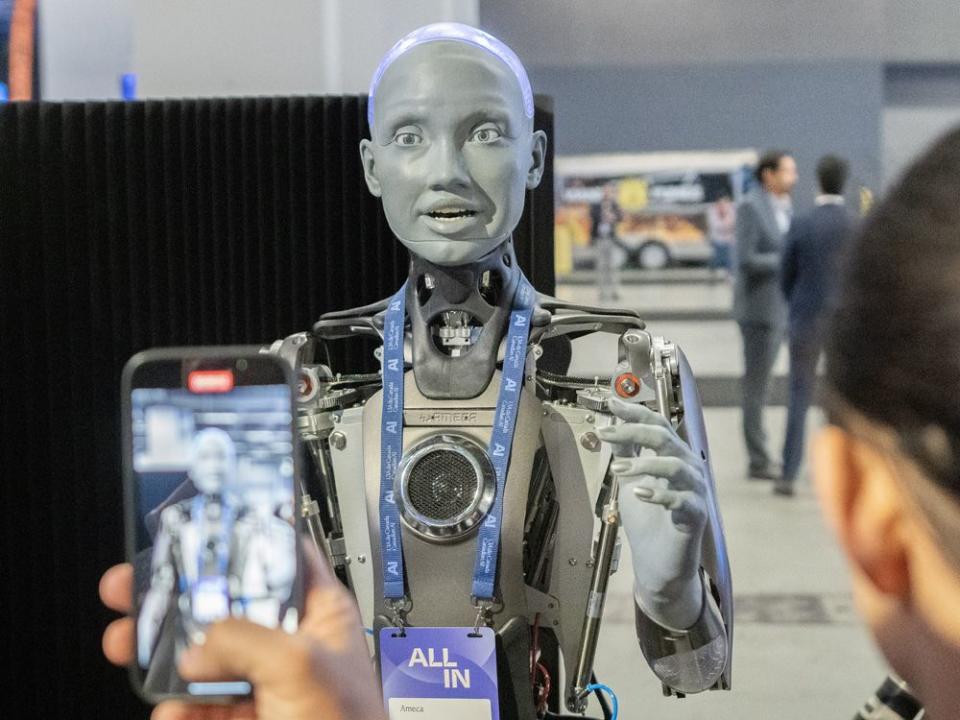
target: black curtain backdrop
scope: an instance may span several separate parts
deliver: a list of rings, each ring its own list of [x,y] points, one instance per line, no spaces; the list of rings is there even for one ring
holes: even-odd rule
[[[341,96],[93,103],[13,103],[0,107],[0,336],[2,343],[0,398],[0,506],[4,510],[0,533],[0,659],[3,665],[1,718],[139,718],[149,714],[128,688],[125,671],[108,666],[100,650],[101,631],[114,615],[100,606],[96,593],[100,573],[123,557],[119,433],[119,373],[128,356],[150,346],[266,342],[310,327],[322,312],[361,305],[390,295],[399,285],[406,270],[407,252],[392,238],[378,203],[364,187],[357,146],[366,129],[365,97]],[[540,189],[530,195],[516,238],[518,256],[529,278],[540,291],[553,293],[553,156]],[[371,368],[370,346],[360,344],[335,351],[334,364],[341,369]],[[536,125],[552,134],[552,107],[548,98],[538,98]]]

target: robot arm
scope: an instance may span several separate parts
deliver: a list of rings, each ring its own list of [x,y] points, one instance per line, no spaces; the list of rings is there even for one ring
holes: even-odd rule
[[[176,525],[180,515],[175,505],[165,509],[162,514],[151,561],[151,580],[147,591],[142,601],[137,620],[137,638],[138,660],[141,667],[148,667],[159,635],[161,626],[166,615],[176,582],[176,573],[174,562],[172,527]]]
[[[310,470],[301,477],[300,506],[298,510],[319,550],[325,555],[339,577],[352,587],[336,482],[330,448],[339,449],[345,438],[336,429],[346,410],[359,408],[380,386],[380,373],[335,375],[328,366],[317,362],[316,357],[319,343],[363,336],[380,337],[386,300],[368,306],[324,315],[310,332],[301,332],[276,341],[269,347],[261,350],[278,356],[290,364],[298,378],[297,420],[300,436],[311,460]]]
[[[621,456],[610,465],[620,482],[620,517],[633,553],[638,641],[650,666],[665,685],[665,690],[679,695],[730,686],[730,662],[732,638],[732,592],[724,538],[709,461],[702,411],[693,376],[683,354],[674,345],[640,331],[629,331],[621,338],[622,360],[614,381],[610,409],[621,423],[599,431],[600,438],[614,444],[615,454]],[[640,384],[640,377],[655,389],[657,411],[631,400],[632,383]]]
[[[581,635],[569,708],[582,710],[577,701],[590,677],[599,619],[606,587],[607,561],[616,556],[615,542],[610,541],[607,525],[622,526],[632,549],[638,641],[647,660],[668,694],[682,695],[709,689],[729,689],[733,623],[730,573],[696,381],[683,354],[673,344],[650,335],[636,314],[577,306],[541,296],[540,307],[552,313],[536,337],[540,341],[563,335],[595,339],[573,348],[574,363],[548,372],[538,365],[536,378],[551,414],[570,418],[572,432],[588,450],[595,449],[590,436],[606,442],[615,457],[584,469],[590,497],[596,497],[599,478],[604,478],[597,503],[602,530],[595,540],[588,608]],[[618,335],[620,363],[611,377],[597,376],[593,357],[604,342],[598,333]],[[594,426],[591,433],[574,429],[579,409]],[[559,477],[567,478],[558,465]]]

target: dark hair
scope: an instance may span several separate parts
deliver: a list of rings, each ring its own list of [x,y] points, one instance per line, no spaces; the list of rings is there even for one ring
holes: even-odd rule
[[[763,173],[765,170],[778,171],[780,163],[783,158],[789,156],[788,152],[781,150],[767,150],[761,156],[755,171],[755,179],[762,184],[763,180]]]
[[[816,173],[822,193],[838,195],[842,194],[848,175],[848,164],[846,160],[836,155],[828,154],[819,159],[816,168]]]
[[[960,498],[960,200],[960,128],[943,137],[905,172],[899,181],[866,220],[857,238],[850,244],[843,267],[839,297],[826,340],[827,360],[828,404],[845,405],[895,431],[905,452],[922,466],[931,479]]]

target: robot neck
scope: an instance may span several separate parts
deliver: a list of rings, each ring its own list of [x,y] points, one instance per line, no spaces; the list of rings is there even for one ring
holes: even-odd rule
[[[423,395],[432,399],[466,399],[476,397],[487,387],[495,369],[500,342],[507,324],[520,273],[511,240],[509,239],[489,253],[471,264],[450,267],[437,265],[412,254],[406,304],[412,328],[414,374],[418,388]]]

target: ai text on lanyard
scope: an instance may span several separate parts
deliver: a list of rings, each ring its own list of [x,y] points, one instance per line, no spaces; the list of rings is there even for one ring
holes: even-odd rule
[[[494,600],[504,492],[523,380],[531,317],[534,304],[534,290],[525,277],[521,276],[516,292],[510,319],[501,383],[488,452],[495,470],[497,485],[494,503],[479,531],[472,589],[473,597],[480,602]],[[383,359],[383,399],[381,425],[381,479],[379,509],[383,583],[386,600],[396,602],[405,599],[404,572],[400,518],[395,495],[395,480],[403,449],[404,365],[403,361],[406,283],[390,300],[385,317]]]

